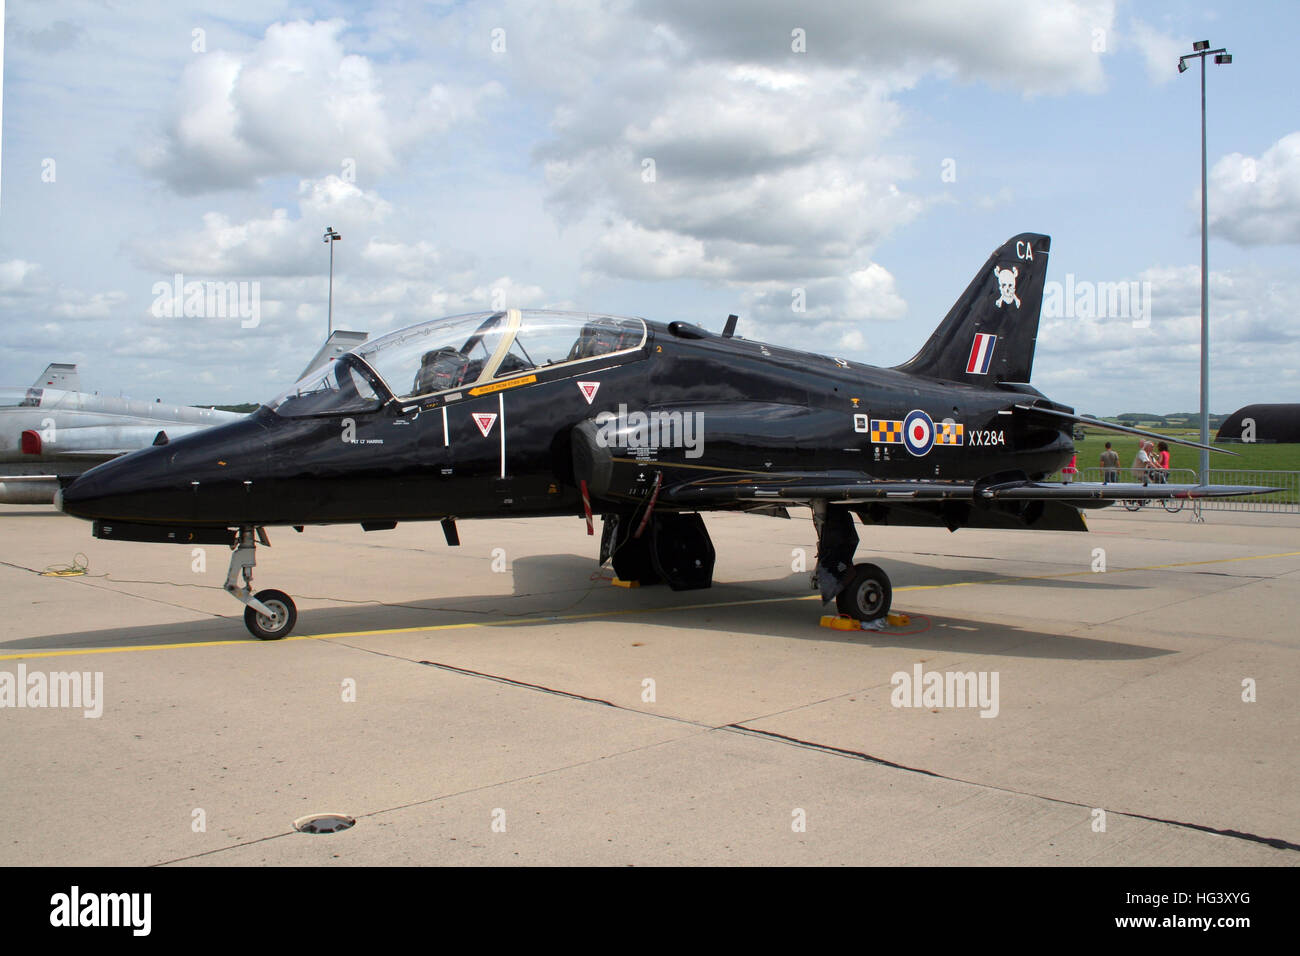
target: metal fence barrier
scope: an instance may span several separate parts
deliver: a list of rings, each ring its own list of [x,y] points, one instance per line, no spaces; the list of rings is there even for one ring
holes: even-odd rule
[[[1228,511],[1300,513],[1300,472],[1261,470],[1220,470],[1210,469],[1209,474],[1210,484],[1254,485],[1281,488],[1279,492],[1235,498],[1204,499],[1201,503],[1201,508]]]
[[[1264,470],[1213,470],[1209,471],[1209,483],[1221,485],[1247,485],[1280,488],[1278,492],[1240,497],[1194,499],[1195,511],[1210,510],[1271,513],[1300,513],[1300,472]],[[1192,469],[1171,469],[1167,472],[1151,472],[1130,468],[1118,468],[1118,482],[1154,483],[1161,480],[1174,484],[1199,484],[1197,472]],[[1101,467],[1087,467],[1079,469],[1073,481],[1101,482],[1108,478]],[[1062,481],[1064,476],[1059,471],[1047,480]]]
[[[1197,484],[1196,472],[1191,469],[1171,469],[1167,472],[1157,469],[1147,470],[1122,467],[1112,470],[1118,476],[1111,480],[1126,483],[1151,484],[1160,482],[1178,484]],[[1102,482],[1106,480],[1105,469],[1098,467],[1079,468],[1078,474],[1073,480],[1091,482]],[[1058,472],[1048,480],[1052,481],[1061,481],[1063,476]]]

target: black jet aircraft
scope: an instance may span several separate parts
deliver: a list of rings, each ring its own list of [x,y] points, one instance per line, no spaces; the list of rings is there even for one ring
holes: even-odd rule
[[[1090,419],[1046,397],[1029,383],[1050,246],[1049,236],[1018,234],[994,252],[916,356],[897,367],[883,368],[738,338],[733,315],[720,335],[688,322],[514,309],[428,321],[360,344],[244,419],[96,466],[61,489],[59,508],[93,522],[93,534],[102,539],[228,545],[234,549],[225,588],[244,604],[247,628],[262,640],[287,636],[297,620],[294,602],[279,590],[252,591],[256,542],[267,543],[265,527],[358,523],[366,530],[387,529],[402,521],[440,520],[448,545],[459,544],[456,519],[568,515],[603,520],[600,556],[624,580],[684,589],[710,587],[715,554],[700,512],[726,510],[787,517],[788,505],[811,507],[818,545],[812,586],[845,613],[862,620],[880,618],[891,606],[891,582],[881,567],[854,563],[856,524],[1086,530],[1081,510],[1133,498],[1191,498],[1265,491],[1255,487],[1158,484],[1049,483],[1043,480],[1071,460],[1075,423],[1154,437],[1165,437]]]

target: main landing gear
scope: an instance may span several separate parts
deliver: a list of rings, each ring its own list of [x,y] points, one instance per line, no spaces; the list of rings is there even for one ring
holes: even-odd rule
[[[859,540],[853,524],[852,512],[843,507],[831,507],[823,500],[812,501],[813,517],[818,539],[817,563],[811,579],[812,589],[820,591],[823,603],[835,599],[839,612],[862,621],[876,620],[888,614],[892,599],[892,588],[887,574],[875,564],[853,564],[853,557]]]
[[[698,513],[683,514],[659,512],[637,522],[634,515],[613,513],[603,515],[600,564],[610,561],[619,580],[646,586],[666,581],[672,590],[691,590],[711,587],[716,554],[702,518]]]
[[[246,606],[244,617],[246,627],[256,637],[262,640],[275,640],[283,638],[291,632],[296,622],[297,612],[293,600],[281,590],[268,589],[252,594],[253,569],[256,563],[254,534],[262,544],[269,546],[269,541],[263,528],[240,527],[238,543],[234,546],[227,578],[224,587],[229,593]]]

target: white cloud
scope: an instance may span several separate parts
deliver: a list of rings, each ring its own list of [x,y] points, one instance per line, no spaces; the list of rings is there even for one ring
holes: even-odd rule
[[[37,290],[37,281],[39,274],[39,267],[34,263],[19,259],[13,259],[0,263],[0,296],[17,296],[34,294]]]
[[[730,266],[725,260],[709,256],[703,241],[674,231],[649,229],[627,220],[623,219],[606,228],[587,253],[585,265],[595,272],[632,279],[721,278],[728,274]]]
[[[1281,138],[1257,158],[1238,153],[1228,154],[1213,165],[1209,178],[1210,233],[1244,246],[1300,242],[1300,132],[1293,132]]]
[[[1191,42],[1183,37],[1162,33],[1144,22],[1135,18],[1130,23],[1132,38],[1143,58],[1149,78],[1153,83],[1162,84],[1169,82],[1178,75],[1177,66],[1180,55],[1191,50]]]
[[[126,293],[119,290],[94,293],[86,297],[72,292],[67,295],[67,300],[55,306],[52,311],[54,315],[64,318],[77,319],[90,319],[109,318],[118,311],[127,298]]]
[[[647,0],[636,7],[648,20],[666,22],[675,36],[707,56],[761,63],[791,63],[801,56],[818,63],[869,70],[908,68],[915,71],[942,70],[967,80],[977,80],[1030,93],[1099,90],[1105,85],[1099,55],[1094,50],[1097,30],[1107,35],[1115,20],[1112,0],[1069,0],[1048,4],[1026,4],[1012,0],[912,0],[906,3],[864,4],[855,0],[826,0],[817,4],[793,5],[783,0]],[[806,54],[792,53],[792,30],[804,30]]]
[[[466,90],[435,83],[409,110],[389,104],[377,67],[365,56],[345,52],[342,36],[347,24],[341,19],[270,24],[260,42],[245,55],[217,49],[196,56],[181,75],[177,98],[163,134],[140,150],[142,165],[183,194],[252,185],[265,176],[280,173],[315,176],[345,168],[373,179],[395,168],[398,153],[417,140],[474,117],[481,103],[502,93],[498,83]]]
[[[1043,318],[1038,335],[1033,383],[1056,399],[1105,414],[1133,409],[1115,407],[1117,399],[1148,410],[1185,411],[1198,405],[1200,349],[1200,274],[1198,265],[1151,268],[1133,277],[1106,277],[1106,281],[1149,281],[1152,307],[1148,326],[1135,326],[1132,318]],[[1294,356],[1300,349],[1300,324],[1295,323],[1293,302],[1300,294],[1300,281],[1293,275],[1251,268],[1217,271],[1210,273],[1210,342],[1211,404],[1214,411],[1226,411],[1300,386]]]
[[[132,246],[142,267],[166,274],[178,272],[192,274],[195,278],[225,276],[257,278],[273,276],[318,275],[327,252],[322,245],[323,223],[330,224],[344,237],[342,242],[365,242],[367,234],[387,218],[392,206],[373,191],[364,190],[332,174],[319,180],[303,180],[299,185],[299,217],[290,218],[288,209],[275,209],[266,217],[234,222],[224,213],[213,211],[202,215],[202,228],[189,234],[137,241]]]
[[[1113,26],[1114,8],[1109,0],[1048,5],[961,2],[864,5],[845,0],[797,8],[765,0],[726,0],[716,3],[650,0],[613,11],[562,8],[528,21],[533,43],[515,54],[514,68],[538,90],[555,98],[550,138],[535,151],[544,164],[551,207],[563,221],[601,224],[582,261],[588,273],[623,279],[702,280],[736,289],[765,331],[802,333],[818,322],[842,323],[898,318],[907,311],[888,271],[872,261],[873,247],[945,196],[912,193],[913,162],[890,151],[891,139],[908,120],[897,96],[926,74],[953,75],[1031,94],[1103,88],[1102,61],[1095,48]],[[807,290],[809,312],[791,315],[791,288]],[[562,62],[532,52],[550,50],[552,37],[567,50]],[[807,53],[793,52],[791,31],[804,30]]]

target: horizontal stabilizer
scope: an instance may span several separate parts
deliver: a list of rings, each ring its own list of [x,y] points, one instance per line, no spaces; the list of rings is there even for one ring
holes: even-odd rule
[[[1174,437],[1131,427],[1117,425],[1095,418],[1068,413],[1038,405],[1030,405],[1016,404],[1014,410],[1071,421],[1080,424],[1120,433],[1125,433],[1239,457],[1238,453],[1193,441]]]

